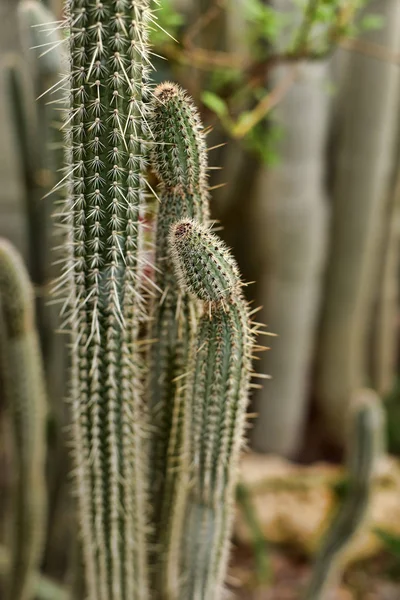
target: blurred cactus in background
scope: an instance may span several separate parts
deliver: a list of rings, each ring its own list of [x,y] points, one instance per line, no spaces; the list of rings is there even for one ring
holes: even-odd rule
[[[160,587],[168,590],[177,586],[179,581],[179,535],[184,523],[184,508],[189,480],[189,437],[184,379],[188,366],[189,352],[194,343],[200,307],[198,301],[179,289],[168,246],[168,240],[171,226],[184,217],[191,217],[202,223],[207,223],[209,214],[207,178],[207,161],[205,139],[198,113],[185,93],[174,84],[166,83],[156,88],[151,123],[154,141],[152,152],[152,166],[160,182],[158,194],[160,199],[156,228],[155,283],[157,287],[152,302],[150,339],[158,341],[152,345],[149,360],[149,397],[151,421],[156,430],[151,443],[151,494],[154,499],[155,534],[161,547],[159,554],[161,563],[154,567]]]
[[[257,251],[262,268],[258,274],[259,288],[258,300],[263,307],[262,318],[278,336],[273,342],[271,351],[264,356],[263,368],[273,375],[271,384],[257,395],[255,404],[259,417],[256,423],[252,439],[255,450],[273,452],[292,457],[298,453],[303,437],[307,414],[309,382],[323,282],[323,273],[327,251],[328,207],[325,185],[325,170],[324,153],[326,147],[330,99],[325,90],[328,80],[328,63],[326,59],[294,62],[274,67],[270,75],[270,84],[281,87],[288,80],[293,83],[275,112],[275,124],[285,129],[283,139],[278,143],[279,164],[264,168],[258,181],[257,200],[253,209],[254,230],[258,240]],[[282,49],[287,47],[293,34],[293,29],[281,34],[277,43]],[[283,14],[293,14],[292,2],[285,1],[274,3]]]
[[[347,488],[344,498],[332,523],[323,540],[322,545],[317,554],[309,587],[305,596],[305,600],[322,600],[326,598],[333,578],[337,576],[341,558],[346,548],[357,532],[366,516],[371,495],[373,477],[377,472],[384,450],[384,414],[379,397],[371,389],[358,390],[353,396],[350,407],[349,421],[347,429],[347,463],[348,473]]]
[[[7,526],[7,541],[10,548],[10,562],[2,597],[8,600],[33,600],[36,572],[40,565],[42,550],[45,538],[46,514],[45,459],[46,396],[42,361],[37,330],[35,324],[33,290],[21,258],[11,244],[0,238],[0,370],[1,390],[4,397],[9,423],[12,446],[12,492],[8,500],[11,516]]]
[[[318,348],[316,390],[318,405],[324,418],[324,424],[332,440],[342,442],[346,409],[352,394],[355,390],[368,384],[371,379],[369,372],[370,354],[368,350],[376,289],[380,256],[389,191],[394,174],[394,154],[398,124],[399,92],[399,75],[397,67],[389,62],[374,60],[355,52],[349,57],[344,66],[343,80],[337,100],[337,118],[335,122],[335,156],[332,213],[332,237],[321,326],[321,336]],[[400,4],[395,0],[384,0],[370,3],[367,8],[382,16],[385,24],[379,30],[365,33],[361,39],[366,43],[375,44],[394,54],[400,50]],[[379,352],[387,352],[384,347]]]

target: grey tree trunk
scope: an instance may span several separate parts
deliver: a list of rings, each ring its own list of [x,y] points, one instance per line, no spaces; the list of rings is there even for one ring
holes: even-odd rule
[[[346,411],[352,391],[368,385],[368,346],[379,259],[379,245],[384,213],[393,171],[394,151],[398,117],[399,70],[396,64],[354,52],[348,59],[338,99],[338,120],[336,124],[336,164],[333,197],[333,219],[332,240],[318,356],[317,399],[328,434],[334,442],[342,443]],[[400,3],[396,0],[376,0],[368,4],[366,11],[381,15],[384,20],[383,29],[363,34],[363,41],[382,45],[390,53],[398,53],[400,49]]]
[[[324,268],[327,233],[327,206],[324,187],[325,166],[324,161],[330,100],[326,90],[328,67],[326,62],[304,62],[295,67],[289,65],[277,67],[273,73],[274,84],[278,83],[293,68],[297,69],[295,82],[274,113],[275,120],[283,127],[284,135],[279,152],[280,162],[277,167],[264,170],[259,183],[258,202],[254,216],[257,227],[257,241],[262,269],[259,301],[263,308],[261,319],[278,337],[272,340],[271,351],[265,354],[261,370],[271,375],[272,379],[256,397],[256,410],[259,414],[253,433],[253,445],[256,450],[291,456],[295,454],[301,442],[307,408],[308,378],[312,356],[321,294],[322,274]]]

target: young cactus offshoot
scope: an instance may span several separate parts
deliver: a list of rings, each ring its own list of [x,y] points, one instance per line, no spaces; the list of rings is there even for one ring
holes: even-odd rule
[[[160,200],[157,218],[156,238],[155,279],[157,289],[153,298],[151,338],[158,341],[152,345],[150,353],[149,390],[152,423],[154,427],[150,457],[152,479],[151,490],[154,500],[154,536],[159,551],[155,566],[156,580],[168,599],[175,597],[179,581],[180,537],[184,520],[184,505],[189,483],[189,463],[188,446],[190,433],[184,391],[184,377],[187,371],[190,348],[194,344],[200,301],[179,289],[169,251],[168,238],[171,225],[187,216],[203,222],[208,218],[207,156],[203,128],[197,111],[187,94],[173,83],[163,83],[155,89],[150,122],[153,135],[152,166],[160,181],[158,193]]]
[[[239,454],[243,443],[246,411],[251,374],[251,358],[253,347],[253,334],[248,307],[241,291],[241,284],[237,267],[225,245],[205,227],[192,220],[183,220],[172,227],[170,237],[173,260],[182,286],[204,302],[203,315],[200,320],[196,343],[191,352],[186,387],[186,399],[190,413],[191,433],[191,485],[187,505],[183,544],[183,573],[181,599],[194,598],[201,600],[216,600],[221,598],[226,572],[233,513],[234,489],[236,483]]]
[[[154,535],[158,549],[154,568],[158,585],[163,590],[166,598],[175,597],[179,582],[180,538],[184,517],[184,504],[189,483],[188,418],[184,393],[184,377],[187,371],[190,348],[194,344],[200,301],[179,289],[169,251],[168,238],[171,225],[185,217],[191,217],[203,222],[208,217],[207,159],[204,135],[198,112],[185,92],[173,83],[163,83],[156,88],[152,105],[150,124],[153,133],[152,166],[160,181],[158,193],[160,201],[157,218],[156,235],[155,275],[156,290],[154,294],[151,318],[151,339],[158,341],[152,344],[149,357],[149,399],[151,410],[151,421],[154,429],[151,446],[151,491],[153,499]]]

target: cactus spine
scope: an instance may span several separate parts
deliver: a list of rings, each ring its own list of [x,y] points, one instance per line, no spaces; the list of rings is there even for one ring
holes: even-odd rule
[[[143,310],[139,284],[140,244],[139,212],[145,193],[144,160],[147,125],[148,76],[150,67],[147,48],[148,27],[152,18],[148,0],[69,0],[67,7],[70,36],[70,90],[69,111],[65,126],[68,131],[69,161],[69,194],[65,209],[69,254],[64,273],[67,295],[66,305],[72,341],[72,377],[71,394],[75,467],[88,597],[92,600],[148,599],[148,589],[146,536],[148,508],[146,494],[147,455],[145,451],[146,421],[142,405],[140,380],[141,372],[136,345],[139,319]]]
[[[197,111],[183,90],[174,84],[165,83],[156,88],[151,121],[153,134],[152,166],[160,181],[159,192],[161,201],[157,218],[155,269],[156,294],[153,302],[151,339],[158,340],[151,348],[150,391],[150,403],[155,434],[152,441],[153,485],[155,532],[159,549],[160,564],[155,564],[160,587],[167,598],[175,596],[179,580],[179,533],[183,524],[185,498],[189,479],[188,426],[183,377],[187,371],[189,351],[194,340],[199,309],[198,301],[186,293],[179,291],[173,266],[168,251],[168,238],[171,225],[185,217],[191,217],[203,222],[208,219],[207,164],[204,136]]]
[[[44,538],[46,507],[45,456],[46,398],[42,363],[34,316],[34,296],[27,272],[19,255],[9,242],[0,239],[0,348],[1,378],[7,409],[10,415],[15,471],[15,477],[12,503],[10,507],[13,512],[10,529],[11,549],[9,575],[5,591],[5,598],[11,600],[29,600],[34,597],[35,573],[40,563]]]
[[[199,324],[196,345],[192,351],[186,388],[191,424],[191,452],[192,484],[189,494],[183,543],[183,567],[182,598],[217,599],[221,597],[227,563],[239,453],[242,445],[250,379],[253,338],[248,307],[241,293],[241,283],[237,267],[223,243],[206,228],[192,220],[182,220],[171,229],[170,241],[174,263],[182,287],[204,302],[204,313]]]
[[[377,463],[383,452],[384,413],[378,395],[370,389],[357,391],[353,398],[353,405],[350,409],[350,423],[348,441],[348,466],[349,488],[342,504],[326,535],[321,548],[317,555],[310,583],[304,600],[319,600],[325,597],[326,586],[330,584],[337,570],[340,566],[340,557],[364,520],[368,507],[370,498],[372,479],[376,471]]]

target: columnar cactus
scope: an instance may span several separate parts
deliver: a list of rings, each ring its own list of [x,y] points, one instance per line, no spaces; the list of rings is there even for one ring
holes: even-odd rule
[[[147,47],[148,27],[152,18],[148,0],[70,0],[67,4],[70,33],[70,91],[69,112],[65,124],[68,146],[71,150],[69,160],[69,193],[65,208],[69,253],[61,286],[65,282],[67,289],[66,307],[72,340],[72,371],[71,394],[75,470],[88,597],[92,600],[148,599],[146,535],[148,508],[146,490],[147,455],[145,446],[146,424],[141,395],[139,353],[135,351],[139,319],[143,311],[140,289],[140,240],[139,213],[145,193],[144,166],[144,143],[148,136],[147,120],[148,78],[150,66]]]
[[[385,234],[384,221],[387,210],[388,193],[393,177],[396,153],[400,74],[396,66],[389,62],[380,64],[361,53],[350,53],[344,65],[341,84],[337,98],[337,119],[334,125],[336,159],[333,192],[330,255],[328,263],[319,344],[316,350],[316,401],[328,435],[334,443],[343,443],[344,417],[349,401],[354,391],[370,382],[371,349],[370,337],[376,297],[378,276],[383,261],[381,240]],[[400,4],[395,0],[372,0],[360,14],[360,19],[371,10],[382,18],[383,26],[377,30],[364,32],[360,43],[381,46],[384,52],[397,54],[400,50]],[[374,344],[374,354],[382,348],[378,340]],[[389,347],[389,370],[395,363],[390,357]],[[392,381],[396,376],[392,370]],[[391,328],[396,328],[393,320]]]
[[[371,390],[365,389],[357,392],[353,399],[353,404],[350,408],[350,425],[348,433],[348,490],[341,506],[329,529],[317,555],[310,583],[305,596],[305,600],[322,600],[327,587],[331,582],[340,566],[340,559],[347,546],[365,519],[370,499],[372,479],[376,472],[377,464],[383,453],[384,414],[379,397]]]
[[[172,594],[178,583],[179,553],[176,545],[183,522],[184,512],[182,508],[188,485],[189,468],[188,459],[188,426],[184,395],[184,376],[187,371],[189,351],[194,340],[199,310],[199,304],[197,300],[178,289],[175,273],[168,250],[168,238],[171,225],[185,217],[192,217],[203,223],[208,217],[207,162],[204,135],[197,111],[185,93],[176,84],[164,83],[155,90],[151,123],[153,135],[152,166],[160,181],[159,192],[160,204],[157,218],[155,272],[156,292],[153,299],[151,340],[158,340],[152,346],[150,354],[149,385],[149,398],[155,432],[152,441],[151,463],[154,506],[155,533],[159,550],[160,564],[156,564],[157,577],[161,588]]]
[[[29,278],[20,256],[8,241],[0,240],[0,376],[7,409],[10,419],[13,450],[13,495],[10,504],[12,517],[8,523],[11,549],[9,572],[5,587],[5,599],[10,600],[29,600],[33,599],[36,571],[40,564],[46,521],[45,449],[46,419],[46,397],[42,362],[34,314],[34,294]]]
[[[191,354],[186,392],[191,426],[191,486],[188,498],[182,552],[183,571],[181,599],[193,598],[209,600],[221,598],[227,563],[239,453],[242,445],[251,372],[251,357],[253,346],[253,336],[248,307],[242,295],[239,273],[235,262],[222,242],[205,227],[192,220],[182,220],[171,228],[170,241],[173,258],[180,284],[204,304],[196,341]]]
[[[147,27],[151,19],[147,0],[69,0],[71,70],[70,75],[70,108],[66,122],[69,157],[69,193],[64,212],[69,254],[60,288],[67,287],[66,318],[72,337],[72,364],[71,395],[74,451],[83,555],[89,600],[146,600],[151,597],[174,599],[194,597],[219,598],[225,572],[237,460],[242,440],[250,372],[252,337],[247,306],[241,294],[239,274],[232,258],[206,228],[209,217],[205,139],[199,116],[184,92],[171,83],[162,84],[149,98],[146,82],[149,68],[146,45]],[[160,209],[157,222],[154,293],[149,335],[155,340],[148,354],[148,419],[142,386],[144,372],[138,341],[140,319],[146,316],[144,300],[141,294],[143,257],[139,216],[145,189],[145,158],[150,143],[153,169],[159,178]],[[214,298],[179,286],[170,252],[186,261],[179,233],[169,247],[170,226],[189,218],[189,229],[200,229],[205,245],[216,247],[214,262],[205,254],[211,269],[221,270]],[[217,344],[218,377],[212,389],[190,378],[212,365],[195,335],[199,322],[201,339],[212,348]],[[201,521],[193,521],[193,514],[200,510],[204,498],[215,527],[210,557],[196,565],[195,553],[201,541],[201,558],[207,549]],[[196,413],[192,423],[193,391],[205,414]],[[205,428],[206,445],[197,448],[201,427]],[[205,269],[204,289],[209,290],[210,281]],[[151,488],[153,507],[147,500],[147,486]],[[194,468],[199,455],[202,462],[201,472]],[[208,315],[198,321],[204,303]],[[198,261],[202,262],[204,249],[200,244]],[[148,452],[146,432],[152,435]],[[197,484],[191,491],[191,477]],[[184,566],[182,552],[188,554]]]

